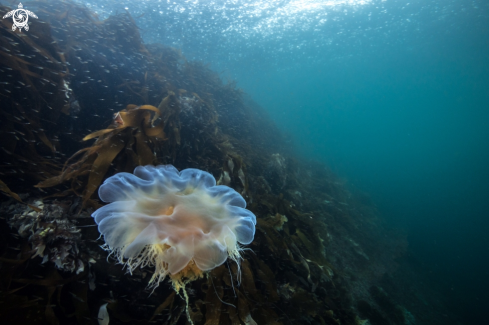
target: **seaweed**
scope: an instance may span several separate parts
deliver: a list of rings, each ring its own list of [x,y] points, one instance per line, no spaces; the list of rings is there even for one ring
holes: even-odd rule
[[[371,312],[377,298],[367,290],[384,274],[397,268],[392,256],[399,256],[406,247],[402,236],[386,235],[374,206],[363,196],[349,191],[346,184],[323,165],[296,158],[286,138],[280,133],[264,111],[231,82],[225,83],[205,64],[188,61],[178,50],[156,44],[144,45],[134,21],[127,13],[100,20],[88,9],[68,1],[38,1],[36,11],[42,19],[26,34],[11,33],[7,20],[2,20],[0,44],[1,80],[5,86],[0,93],[0,149],[5,153],[0,164],[0,190],[7,195],[2,210],[2,267],[0,271],[2,287],[0,311],[15,321],[22,319],[21,310],[34,323],[95,323],[100,306],[106,303],[113,324],[140,323],[185,324],[187,315],[194,324],[360,324],[357,314],[373,319],[389,319],[385,310]],[[86,216],[99,206],[96,191],[103,180],[117,172],[131,172],[137,165],[172,164],[181,169],[192,167],[209,171],[222,184],[232,187],[244,196],[250,209],[257,217],[257,229],[254,241],[244,253],[241,265],[229,262],[208,272],[206,277],[189,283],[182,293],[188,297],[189,305],[168,286],[163,284],[151,293],[145,288],[152,271],[148,266],[128,275],[99,248],[98,233]],[[60,269],[52,258],[63,250],[64,263]],[[27,209],[40,207],[34,204],[42,195],[44,207],[40,212]],[[77,274],[76,262],[84,262],[84,270]],[[7,196],[23,201],[24,205],[18,204]],[[19,252],[8,247],[22,247]]]
[[[32,254],[27,245],[21,245],[17,254],[12,252],[16,251],[11,248],[2,251],[0,274],[2,280],[0,283],[1,288],[0,301],[0,314],[2,314],[2,320],[7,323],[24,323],[28,318],[30,324],[60,324],[60,319],[69,318],[66,308],[61,314],[54,310],[52,305],[63,306],[67,306],[70,304],[64,304],[61,297],[69,292],[73,293],[72,287],[66,290],[64,289],[87,275],[82,273],[68,277],[62,277],[56,269],[44,269],[40,267],[40,264],[28,262],[32,259]],[[86,319],[78,324],[88,324]],[[15,241],[10,240],[10,245],[14,244]]]
[[[167,113],[156,126],[152,123],[164,112],[168,112],[169,103],[173,93],[164,98],[158,108],[150,105],[137,106],[129,105],[123,110],[115,114],[113,121],[109,127],[92,133],[84,137],[84,141],[98,138],[91,147],[81,149],[68,159],[60,175],[46,180],[36,185],[36,187],[43,188],[55,186],[71,179],[71,191],[78,193],[81,188],[84,203],[90,202],[90,198],[102,182],[109,168],[117,158],[116,170],[130,171],[137,166],[151,164],[155,161],[152,147],[157,139],[165,140],[164,121],[169,121],[171,116]],[[84,154],[77,162],[69,163],[81,154]],[[88,175],[86,182],[82,182],[79,178]]]

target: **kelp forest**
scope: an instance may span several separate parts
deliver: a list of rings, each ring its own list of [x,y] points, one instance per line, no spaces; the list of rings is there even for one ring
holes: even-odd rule
[[[177,49],[157,44],[144,44],[134,20],[129,14],[123,13],[101,20],[88,9],[68,1],[36,1],[28,5],[38,16],[28,31],[12,31],[12,19],[2,19],[0,26],[0,200],[0,319],[3,324],[110,324],[130,324],[278,324],[410,324],[410,313],[404,308],[400,294],[389,279],[399,267],[397,259],[406,251],[406,240],[402,233],[386,229],[367,195],[350,187],[323,164],[305,160],[295,154],[289,140],[294,134],[282,135],[261,107],[231,82],[225,82],[204,63],[188,61]],[[240,266],[230,260],[187,285],[188,307],[182,293],[174,291],[165,279],[154,291],[146,287],[155,269],[150,266],[138,268],[131,273],[99,246],[104,245],[91,214],[103,205],[96,192],[105,179],[119,172],[131,173],[136,166],[170,164],[178,169],[197,168],[211,173],[220,184],[229,186],[241,194],[257,218],[255,239],[243,250]],[[2,13],[15,9],[17,4],[1,8]]]

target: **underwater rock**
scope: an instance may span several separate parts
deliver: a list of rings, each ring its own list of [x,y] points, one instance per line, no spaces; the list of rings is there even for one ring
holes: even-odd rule
[[[39,212],[24,204],[9,201],[2,204],[0,211],[3,215],[7,216],[7,221],[10,226],[15,229],[21,237],[27,239],[31,246],[33,253],[32,259],[37,256],[42,257],[42,263],[53,262],[57,269],[78,274],[84,271],[86,262],[81,255],[80,248],[84,245],[81,237],[80,230],[76,225],[76,219],[89,217],[86,212],[74,216],[71,201],[57,201],[47,204],[40,199],[32,200],[31,205],[39,209]]]
[[[279,192],[286,186],[287,178],[287,173],[286,169],[287,167],[285,158],[279,153],[276,153],[271,155],[267,163],[266,168],[264,172],[265,177],[268,183],[274,192]]]
[[[180,91],[180,96],[178,97],[178,101],[180,105],[181,113],[180,117],[181,121],[189,127],[198,127],[201,129],[209,120],[207,115],[209,112],[204,101],[195,93],[189,93],[186,91]]]
[[[108,313],[107,308],[108,303],[104,303],[100,308],[98,314],[98,321],[99,325],[109,325],[110,318]]]
[[[217,181],[217,185],[222,185],[229,186],[231,182],[231,177],[230,179],[229,172],[224,170]]]
[[[6,201],[1,208],[7,247],[3,247],[0,274],[7,284],[2,289],[2,301],[19,303],[12,307],[11,317],[18,317],[32,304],[31,315],[36,315],[39,324],[83,324],[94,321],[105,302],[113,324],[136,323],[184,324],[185,311],[189,321],[199,325],[222,324],[355,324],[359,299],[372,300],[368,288],[383,275],[395,269],[394,257],[404,252],[401,240],[378,226],[374,205],[356,202],[344,183],[323,165],[304,161],[290,150],[289,144],[263,110],[232,83],[227,83],[202,63],[189,61],[178,50],[155,44],[143,44],[134,20],[128,14],[113,16],[103,22],[87,9],[68,1],[36,1],[45,22],[23,34],[13,34],[8,26],[2,26],[0,40],[7,70],[0,78],[3,83],[0,112],[1,192],[9,196],[26,192],[64,199],[27,201],[34,209],[1,196]],[[230,227],[221,233],[229,235],[218,243],[222,249],[211,267],[204,267],[207,276],[198,278],[179,291],[185,301],[168,285],[148,289],[145,283],[161,275],[152,263],[160,263],[160,271],[171,271],[167,260],[144,259],[137,264],[138,254],[154,232],[146,230],[152,217],[138,215],[140,222],[114,224],[116,217],[106,212],[116,206],[128,207],[119,197],[94,214],[102,232],[120,231],[137,242],[118,257],[122,263],[131,262],[132,276],[126,276],[122,267],[116,266],[99,247],[101,243],[88,207],[101,208],[96,191],[103,182],[123,181],[120,172],[132,172],[136,166],[171,164],[183,170],[196,167],[218,177],[218,183],[232,187],[219,194],[241,193],[246,200],[249,211],[245,234],[236,235]],[[239,251],[238,241],[251,244],[242,254],[241,265],[229,259],[229,249]],[[119,186],[144,195],[147,178]],[[180,265],[191,262],[177,258],[182,251],[187,258],[191,252],[174,244],[175,249],[164,247]],[[182,279],[188,279],[203,272],[194,263]],[[244,210],[243,199],[237,199],[240,206],[226,205],[233,212]],[[14,54],[30,55],[30,65],[16,59]],[[170,178],[176,185],[184,183],[175,171]],[[107,241],[117,248],[121,240],[115,236]],[[178,210],[172,205],[158,211],[169,213]],[[30,267],[25,273],[15,272],[18,265]],[[202,192],[225,188],[214,184]],[[191,195],[190,190],[179,198],[183,201]],[[5,305],[0,304],[0,314],[5,316]],[[128,208],[119,213],[138,214]],[[251,213],[259,217],[254,234],[255,220]],[[41,298],[32,300],[32,291]],[[92,145],[83,142],[96,139]],[[80,227],[77,218],[84,218]]]

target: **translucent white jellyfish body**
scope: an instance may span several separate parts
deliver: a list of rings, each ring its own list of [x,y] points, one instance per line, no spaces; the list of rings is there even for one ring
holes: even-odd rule
[[[158,285],[168,274],[174,275],[189,267],[193,268],[193,277],[199,271],[208,271],[224,263],[228,257],[239,260],[239,243],[248,244],[252,242],[255,234],[256,216],[246,208],[246,202],[239,193],[226,186],[216,186],[216,180],[210,173],[196,169],[185,169],[180,172],[170,164],[157,166],[138,166],[133,173],[119,173],[107,179],[99,188],[99,195],[102,200],[110,203],[95,211],[92,215],[105,239],[105,248],[115,255],[121,263],[126,263],[130,272],[138,266],[155,265],[155,273],[149,284]]]

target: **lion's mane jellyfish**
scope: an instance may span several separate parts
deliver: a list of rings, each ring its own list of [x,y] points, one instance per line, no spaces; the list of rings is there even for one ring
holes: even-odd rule
[[[256,216],[246,208],[246,203],[242,196],[231,188],[223,185],[216,186],[216,180],[210,173],[196,169],[185,169],[180,172],[170,164],[157,166],[138,166],[133,173],[119,173],[107,179],[99,188],[99,195],[102,200],[110,203],[95,211],[92,215],[98,225],[99,232],[104,236],[105,242],[104,248],[109,251],[132,272],[136,267],[155,266],[155,272],[148,285],[155,287],[168,275],[177,291],[187,283],[202,276],[204,271],[208,271],[224,263],[228,257],[238,262],[240,258],[240,244],[248,244],[252,242],[255,234]]]

